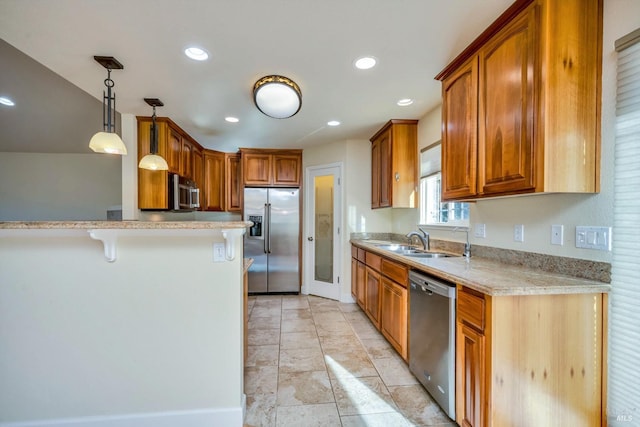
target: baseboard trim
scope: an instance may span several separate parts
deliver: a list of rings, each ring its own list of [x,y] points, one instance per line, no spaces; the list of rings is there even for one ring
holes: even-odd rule
[[[243,407],[204,409],[185,411],[179,411],[108,416],[97,416],[73,418],[30,421],[10,422],[0,423],[0,427],[204,427],[241,427],[243,423]]]

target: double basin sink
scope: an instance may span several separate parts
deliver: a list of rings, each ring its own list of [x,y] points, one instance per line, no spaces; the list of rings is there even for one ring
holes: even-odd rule
[[[414,258],[436,258],[449,257],[456,256],[451,254],[438,252],[431,252],[419,249],[417,249],[413,246],[400,244],[381,244],[376,246],[377,248],[395,253],[396,254]]]

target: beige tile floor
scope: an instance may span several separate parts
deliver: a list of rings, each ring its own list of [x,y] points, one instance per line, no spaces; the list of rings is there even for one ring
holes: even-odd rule
[[[254,427],[317,426],[369,427],[422,426],[457,426],[442,411],[409,371],[406,364],[375,328],[356,304],[347,304],[312,296],[258,296],[249,298],[248,356],[245,362],[245,391],[247,399],[246,425]]]

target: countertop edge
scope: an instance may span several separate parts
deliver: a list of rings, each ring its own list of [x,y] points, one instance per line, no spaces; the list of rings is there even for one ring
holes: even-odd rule
[[[168,221],[164,222],[152,221],[6,221],[0,223],[0,230],[72,230],[76,229],[83,230],[103,229],[146,230],[209,230],[232,229],[243,229],[251,226],[252,222],[242,221]]]
[[[608,293],[612,290],[610,284],[554,273],[543,272],[524,267],[505,264],[481,258],[473,258],[455,257],[431,259],[427,261],[419,262],[408,257],[380,249],[374,244],[361,240],[351,240],[350,243],[358,247],[404,264],[410,268],[434,275],[441,279],[449,281],[478,291],[491,296],[555,295],[570,294]],[[476,281],[469,277],[465,277],[452,273],[452,270],[461,269],[462,265],[472,273],[473,266],[496,267],[500,272],[494,273],[496,278],[506,276],[512,278],[514,273],[534,277],[539,281],[544,277],[545,281],[557,283],[557,284],[510,286],[489,286]]]

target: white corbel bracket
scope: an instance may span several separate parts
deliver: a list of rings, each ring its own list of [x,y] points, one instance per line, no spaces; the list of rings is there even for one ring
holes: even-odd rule
[[[244,228],[237,228],[233,229],[222,229],[221,231],[222,235],[225,240],[225,258],[228,262],[234,260],[235,256],[235,237],[241,236],[245,233],[246,229]]]
[[[107,261],[111,263],[117,259],[117,230],[99,229],[101,230],[89,230],[89,234],[92,239],[102,241],[104,248],[104,254]]]

